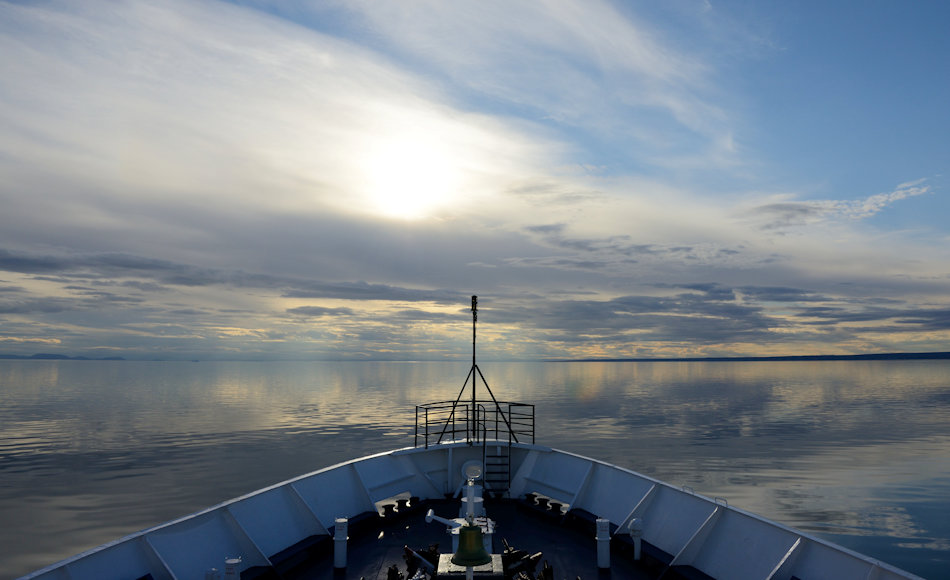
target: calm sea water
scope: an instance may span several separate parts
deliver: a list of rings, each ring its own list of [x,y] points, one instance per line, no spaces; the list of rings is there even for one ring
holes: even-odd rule
[[[536,403],[538,443],[603,459],[712,496],[865,553],[928,578],[950,578],[950,361],[827,362],[597,363],[483,363],[479,365],[498,399]],[[358,456],[411,445],[415,404],[456,398],[470,363],[392,363],[0,361],[0,578],[12,578],[113,539],[306,472]]]

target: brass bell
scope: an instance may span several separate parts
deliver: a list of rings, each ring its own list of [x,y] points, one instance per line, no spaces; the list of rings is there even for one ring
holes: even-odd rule
[[[491,562],[492,558],[484,549],[482,532],[480,526],[471,524],[464,524],[459,529],[458,551],[452,556],[451,561],[455,565],[468,567],[485,565]]]

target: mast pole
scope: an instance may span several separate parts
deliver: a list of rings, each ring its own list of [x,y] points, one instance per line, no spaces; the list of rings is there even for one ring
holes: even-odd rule
[[[477,311],[477,296],[473,295],[472,298],[472,305],[471,309],[473,314],[473,352],[472,350],[473,366],[477,365],[476,364],[476,333]]]
[[[476,395],[477,378],[474,375],[477,368],[476,359],[476,334],[477,312],[477,296],[473,294],[471,307],[473,318],[473,342],[472,361],[473,359],[472,370],[473,377],[472,386],[472,408],[471,412],[473,421],[472,426],[472,437],[475,438],[477,426],[475,423],[476,412],[477,408]]]

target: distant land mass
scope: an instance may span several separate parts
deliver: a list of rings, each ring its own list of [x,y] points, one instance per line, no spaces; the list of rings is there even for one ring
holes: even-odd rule
[[[13,360],[125,360],[122,356],[117,356],[98,358],[93,358],[81,356],[74,357],[61,354],[43,353],[38,353],[31,355],[0,354],[0,359]]]
[[[595,358],[573,359],[558,359],[564,361],[589,362],[715,362],[736,361],[740,362],[749,361],[844,361],[867,360],[931,360],[950,359],[950,352],[924,352],[922,353],[881,353],[842,355],[806,355],[754,357],[750,356],[730,357],[692,357],[670,358]]]
[[[816,355],[772,356],[700,357],[650,358],[645,357],[635,358],[610,358],[546,359],[551,362],[725,362],[770,361],[848,361],[871,360],[950,360],[950,352],[919,352],[915,353],[881,353],[842,355]],[[32,360],[123,361],[128,359],[120,356],[114,356],[97,358],[50,353],[38,353],[30,355],[6,354],[0,353],[0,360]],[[160,358],[151,360],[173,360]]]

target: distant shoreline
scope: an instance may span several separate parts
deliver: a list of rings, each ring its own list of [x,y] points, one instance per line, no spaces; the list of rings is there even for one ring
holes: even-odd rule
[[[122,361],[127,360],[123,357],[117,356],[110,357],[96,358],[80,356],[70,356],[58,354],[40,353],[30,355],[0,354],[0,360],[63,360],[94,361]]]
[[[521,360],[521,362],[743,362],[794,361],[840,361],[885,360],[950,360],[950,352],[917,352],[915,353],[882,353],[843,355],[810,355],[766,356],[649,358],[574,358]],[[0,352],[0,360],[81,361],[136,361],[141,360],[179,362],[198,362],[198,359],[129,359],[119,356],[97,358],[82,356],[71,356],[59,354],[41,353],[30,355],[4,354]],[[406,360],[384,359],[359,359],[351,362],[452,362],[456,359],[444,361],[430,361],[418,359]],[[217,361],[269,360],[289,362],[309,359],[213,359]],[[349,359],[334,359],[330,362],[336,362]],[[323,359],[314,359],[315,363]]]
[[[945,360],[950,359],[950,352],[925,352],[921,353],[881,353],[846,355],[812,355],[774,356],[700,357],[660,358],[595,358],[573,359],[551,359],[557,362],[744,362],[767,361],[849,361],[872,360]]]

